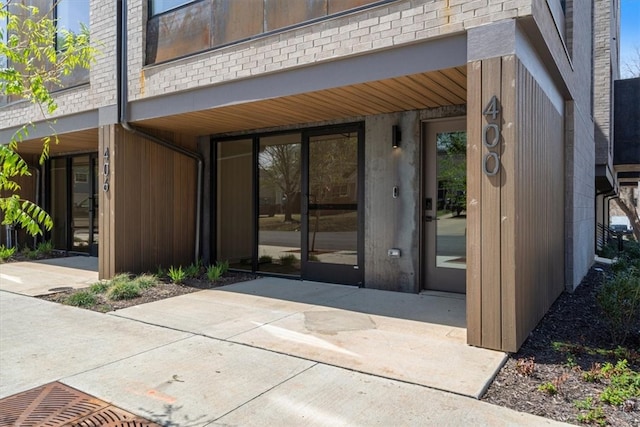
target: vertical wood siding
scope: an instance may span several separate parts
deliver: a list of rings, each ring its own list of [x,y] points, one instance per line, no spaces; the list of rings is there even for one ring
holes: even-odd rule
[[[557,111],[535,79],[514,55],[471,62],[468,67],[468,175],[467,316],[467,340],[469,344],[508,351],[516,351],[564,288],[564,180],[563,113]],[[485,175],[481,167],[484,155],[490,150],[482,144],[482,128],[489,120],[481,113],[494,94],[500,101],[500,143],[491,150],[499,153],[501,164],[499,173],[492,177]]]
[[[110,147],[110,193],[101,192],[100,235],[100,267],[101,277],[109,277],[116,273],[154,271],[158,266],[187,265],[193,261],[194,253],[197,167],[194,160],[118,128],[106,127],[101,130],[101,153],[105,152],[103,146],[106,142]],[[193,138],[161,133],[160,136],[192,149],[196,146]],[[101,180],[104,161],[101,155]]]
[[[564,121],[562,113],[558,112],[534,78],[522,64],[517,62],[517,127],[518,133],[515,167],[518,175],[514,194],[515,198],[516,218],[514,233],[516,307],[517,336],[516,347],[520,346],[564,288]]]

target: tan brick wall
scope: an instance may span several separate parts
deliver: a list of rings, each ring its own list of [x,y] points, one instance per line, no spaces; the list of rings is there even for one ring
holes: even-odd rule
[[[133,100],[201,87],[325,61],[329,61],[363,53],[462,32],[472,27],[503,19],[527,16],[531,13],[531,0],[407,0],[392,3],[250,41],[244,42],[159,65],[144,68],[144,37],[146,14],[146,2],[130,4],[129,15],[129,97]]]
[[[116,10],[116,1],[91,0],[90,17],[90,24],[91,38],[99,53],[90,73],[90,84],[66,90],[62,90],[54,94],[59,108],[51,117],[57,117],[95,109],[116,103]],[[0,109],[0,129],[19,125],[28,120],[36,122],[43,119],[42,113],[38,107],[24,102],[19,102]]]

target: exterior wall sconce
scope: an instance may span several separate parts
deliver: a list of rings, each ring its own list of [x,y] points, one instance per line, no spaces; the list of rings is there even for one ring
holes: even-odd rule
[[[401,141],[401,131],[399,126],[398,125],[394,125],[393,127],[392,125],[392,148],[394,149],[398,148]]]

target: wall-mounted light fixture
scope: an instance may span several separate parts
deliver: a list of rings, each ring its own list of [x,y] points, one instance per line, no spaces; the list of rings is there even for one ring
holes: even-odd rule
[[[394,149],[398,148],[401,141],[401,131],[399,126],[398,125],[394,125],[393,127],[392,125],[392,146]]]

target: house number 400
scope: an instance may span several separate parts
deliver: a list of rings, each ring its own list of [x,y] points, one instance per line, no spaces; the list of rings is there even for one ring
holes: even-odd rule
[[[483,127],[482,136],[483,145],[487,147],[490,151],[483,157],[483,171],[488,176],[494,176],[500,171],[500,159],[499,154],[491,149],[497,147],[500,141],[500,129],[499,122],[497,119],[500,112],[498,100],[496,96],[494,95],[489,102],[483,111],[483,115],[487,118],[487,121],[492,121],[495,123],[488,123]]]

